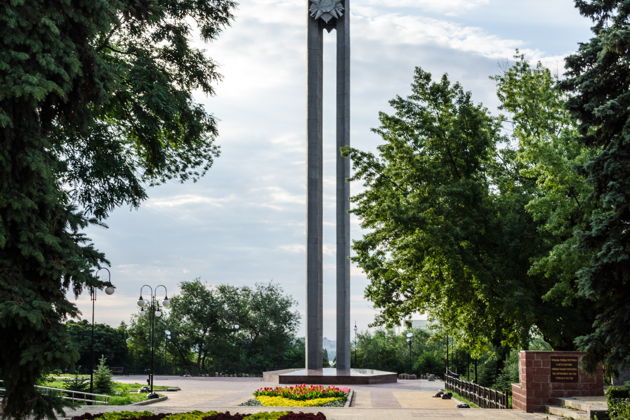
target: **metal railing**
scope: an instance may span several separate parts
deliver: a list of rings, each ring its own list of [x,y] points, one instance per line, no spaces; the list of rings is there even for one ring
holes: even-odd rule
[[[35,388],[44,394],[55,395],[63,399],[80,403],[88,403],[94,405],[108,405],[110,396],[108,395],[85,392],[58,388],[35,385]],[[4,381],[0,379],[0,396],[4,396],[6,389],[4,386]]]
[[[457,374],[447,370],[445,377],[445,389],[453,391],[482,408],[486,408],[507,409],[511,408],[511,392],[503,392],[481,386],[477,384],[459,379]]]

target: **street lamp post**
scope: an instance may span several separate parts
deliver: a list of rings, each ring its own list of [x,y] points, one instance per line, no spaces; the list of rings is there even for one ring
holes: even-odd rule
[[[449,337],[450,336],[446,335],[446,373],[450,372],[449,371]]]
[[[165,330],[165,337],[163,355],[164,367],[166,371],[167,361],[167,351],[168,343],[170,342],[171,338],[171,333],[169,330]],[[171,373],[170,370],[166,373]]]
[[[140,290],[140,296],[137,303],[143,312],[147,303],[144,300],[142,294],[145,287],[149,288],[150,292],[150,301],[148,306],[150,326],[150,345],[151,351],[150,366],[148,382],[150,388],[150,392],[147,398],[150,399],[158,398],[158,394],[154,393],[154,356],[155,350],[154,346],[155,324],[155,318],[161,316],[162,314],[159,303],[157,299],[157,292],[159,288],[163,288],[165,292],[165,296],[162,302],[163,307],[167,309],[170,303],[168,297],[167,288],[163,285],[156,286],[154,290],[150,285],[143,285]]]
[[[91,332],[90,355],[90,393],[93,393],[93,375],[95,363],[94,356],[94,343],[95,321],[95,312],[96,290],[97,290],[94,286],[90,286],[90,298],[92,302],[92,309]],[[108,275],[108,280],[109,286],[105,288],[105,292],[107,295],[111,295],[115,292],[115,287],[111,285],[111,272],[106,267],[101,267],[97,270],[97,274],[101,270],[105,270]]]
[[[357,341],[357,335],[358,327],[356,322],[355,320],[354,329],[354,363],[356,363]],[[353,362],[352,364],[351,362],[351,366],[354,366]]]
[[[412,341],[413,333],[410,332],[406,334],[406,341],[409,347],[409,356],[410,374],[413,370],[412,359]]]

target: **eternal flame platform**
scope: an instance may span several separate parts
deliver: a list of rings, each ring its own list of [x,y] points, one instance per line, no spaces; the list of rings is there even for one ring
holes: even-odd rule
[[[265,372],[263,375],[264,381],[275,382],[281,384],[317,384],[340,385],[359,385],[372,384],[397,383],[397,373],[368,369],[356,369],[344,370],[333,368],[324,368],[320,370],[308,370],[302,369]]]

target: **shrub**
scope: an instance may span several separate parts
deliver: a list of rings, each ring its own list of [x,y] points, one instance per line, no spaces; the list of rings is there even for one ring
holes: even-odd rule
[[[607,389],[608,410],[609,416],[611,420],[623,420],[630,419],[630,386],[624,386],[622,387],[611,387]]]
[[[163,420],[201,420],[219,414],[218,412],[214,411],[208,412],[195,411],[191,412],[174,414],[167,415]]]
[[[248,415],[244,414],[238,414],[240,413],[231,414],[229,411],[225,413],[217,413],[213,415],[206,417],[203,418],[203,420],[241,420]]]
[[[105,420],[118,420],[133,419],[144,416],[152,416],[153,414],[148,411],[135,412],[129,411],[121,411],[123,412],[118,412],[98,413],[94,414],[86,413],[80,416],[72,417],[72,420],[90,420],[94,419]]]
[[[72,420],[280,420],[326,420],[326,417],[321,413],[314,414],[306,413],[295,413],[287,411],[269,412],[256,413],[251,415],[224,413],[219,413],[215,411],[207,412],[194,411],[185,413],[165,414],[166,413],[154,414],[148,411],[135,412],[129,411],[113,412],[98,414],[91,414],[87,413],[80,416],[72,417]]]
[[[136,412],[132,412],[128,411],[126,412],[122,412],[104,413],[97,419],[102,420],[124,420],[129,419],[148,418],[156,416],[148,411]]]
[[[277,420],[282,417],[291,413],[292,412],[286,411],[280,411],[278,412],[265,412],[257,413],[250,415],[245,418],[245,420]]]
[[[324,414],[320,412],[316,414],[310,413],[295,413],[291,412],[291,413],[284,415],[277,420],[327,420]]]
[[[94,373],[94,393],[110,394],[112,391],[112,374],[111,370],[107,367],[106,362],[106,358],[103,356],[100,357],[99,363]]]
[[[81,392],[85,392],[89,390],[89,379],[75,374],[74,377],[64,384],[64,388],[68,390],[76,391]]]

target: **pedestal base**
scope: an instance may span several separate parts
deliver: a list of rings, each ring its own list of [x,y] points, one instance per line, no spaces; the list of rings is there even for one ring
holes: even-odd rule
[[[306,370],[280,371],[275,375],[271,372],[265,372],[264,377],[269,378],[275,382],[277,377],[277,383],[282,384],[315,384],[344,385],[376,384],[391,383],[397,383],[397,373],[366,369],[338,370],[334,368],[325,368],[321,370]]]

